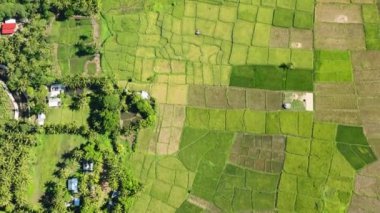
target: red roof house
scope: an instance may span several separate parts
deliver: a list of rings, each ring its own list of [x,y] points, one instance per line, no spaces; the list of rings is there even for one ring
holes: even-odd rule
[[[16,23],[3,23],[1,26],[1,33],[4,34],[11,34],[15,33],[16,29]]]

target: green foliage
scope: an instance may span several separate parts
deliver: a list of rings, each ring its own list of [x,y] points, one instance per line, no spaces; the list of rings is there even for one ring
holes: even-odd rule
[[[154,124],[156,120],[156,115],[155,104],[154,100],[148,99],[143,99],[139,93],[134,93],[131,97],[127,98],[127,103],[129,103],[129,109],[130,109],[134,112],[138,113],[142,116],[143,120],[140,121],[139,126],[145,128],[154,125]]]
[[[2,20],[5,18],[15,18],[13,17],[19,18],[23,18],[27,16],[26,8],[23,4],[13,3],[1,3],[0,6],[0,19]]]
[[[4,123],[9,120],[12,116],[12,106],[9,97],[2,86],[0,86],[0,124]]]
[[[8,67],[6,73],[8,80],[6,82],[10,90],[20,92],[25,91],[30,86],[37,90],[42,85],[46,85],[52,82],[52,78],[49,76],[51,72],[50,51],[50,47],[43,32],[44,32],[46,22],[36,19],[29,24],[24,26],[23,30],[18,32],[13,36],[6,39],[1,39],[0,43],[3,48],[0,49],[0,63]]]
[[[99,12],[100,2],[99,0],[53,0],[51,3],[52,10],[60,15],[61,18],[68,18],[74,15],[83,15],[87,16],[98,13]]]
[[[0,136],[0,175],[3,177],[0,181],[0,208],[12,209],[15,211],[28,211],[26,200],[26,189],[25,184],[28,184],[30,176],[28,169],[32,162],[31,148],[38,142],[34,136],[27,133],[19,133],[15,132],[11,133],[3,133],[4,129],[1,129]]]

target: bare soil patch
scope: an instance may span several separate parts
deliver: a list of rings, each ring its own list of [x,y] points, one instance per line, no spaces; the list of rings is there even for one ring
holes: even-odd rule
[[[227,96],[228,104],[230,108],[245,108],[246,104],[246,90],[237,88],[229,87],[227,90]]]
[[[230,156],[230,161],[235,164],[254,170],[275,173],[280,173],[282,170],[285,157],[285,140],[286,140],[284,136],[259,135],[245,134],[242,133],[237,135],[236,139],[232,148],[232,152]]]
[[[321,22],[342,23],[362,23],[361,10],[361,9],[360,5],[350,4],[317,4],[315,11],[316,16],[315,17],[316,22]]]
[[[325,23],[315,23],[315,48],[320,49],[324,49],[331,50],[329,49],[348,50],[361,50],[365,49],[365,37],[363,27],[361,24],[347,24]]]
[[[266,109],[269,110],[278,110],[282,109],[283,95],[283,93],[281,92],[266,91]]]
[[[266,94],[264,90],[248,89],[246,92],[246,96],[247,108],[253,109],[256,110],[265,110],[266,108]]]
[[[277,48],[288,48],[289,46],[289,40],[290,36],[289,29],[285,28],[276,27],[272,27],[271,29],[270,42],[270,47]]]
[[[204,86],[196,85],[189,85],[188,100],[188,102],[189,106],[204,107],[206,106],[205,92],[205,88]]]
[[[218,108],[225,108],[228,106],[226,92],[226,88],[224,87],[206,87],[205,92],[206,101],[206,105],[207,107]]]
[[[312,49],[313,47],[313,32],[310,30],[292,29],[291,28],[290,35],[290,47],[293,48]]]
[[[208,201],[201,198],[197,197],[193,195],[190,195],[188,199],[188,202],[197,206],[207,211],[207,212],[216,213],[222,212],[219,208],[212,203]]]
[[[341,110],[317,110],[315,114],[315,119],[316,121],[329,122],[344,124],[361,125],[361,120],[360,115],[358,110],[345,111]]]

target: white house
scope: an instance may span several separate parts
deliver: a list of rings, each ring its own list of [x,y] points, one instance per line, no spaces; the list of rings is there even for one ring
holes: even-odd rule
[[[5,20],[4,23],[9,24],[16,24],[16,19],[7,19],[9,20]]]
[[[43,113],[39,113],[41,114],[38,114],[36,121],[39,126],[45,125],[44,124],[46,118],[46,115]]]
[[[60,94],[65,92],[65,88],[64,85],[60,84],[53,84],[52,86],[51,84],[50,90],[49,97],[56,97],[60,95]]]
[[[57,97],[50,97],[48,100],[48,106],[51,107],[59,107],[61,104],[61,99]]]

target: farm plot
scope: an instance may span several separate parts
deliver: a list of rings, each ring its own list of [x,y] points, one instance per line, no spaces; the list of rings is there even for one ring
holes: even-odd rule
[[[235,141],[232,148],[229,161],[233,164],[240,166],[245,167],[252,170],[270,173],[274,173],[278,174],[282,171],[285,153],[285,142],[286,138],[283,136],[259,135],[245,134],[241,133],[236,135]]]
[[[368,51],[366,52],[357,52],[353,53],[352,58],[354,68],[355,78],[355,83],[358,95],[358,105],[360,112],[360,117],[364,126],[367,138],[378,138],[380,135],[378,134],[379,130],[380,119],[378,113],[376,109],[376,105],[380,96],[378,89],[378,85],[380,80],[380,64],[378,59],[380,55],[377,51]],[[377,142],[370,145],[377,146]],[[371,143],[371,139],[369,142]]]
[[[215,87],[196,85],[190,85],[188,93],[188,106],[197,107],[217,108],[222,109],[241,109],[268,110],[278,110],[282,109],[282,104],[283,96],[282,92],[262,90],[245,88],[225,87]]]
[[[377,199],[378,189],[380,182],[378,175],[379,171],[379,162],[377,161],[366,167],[362,169],[356,177],[355,184],[355,193],[353,196],[350,208],[350,211],[354,212],[361,211],[371,211],[371,209],[377,208],[380,204],[379,200]]]
[[[363,128],[361,127],[345,126],[339,125],[336,140],[338,149],[347,160],[351,164],[354,169],[358,170],[371,163],[377,160],[377,159],[371,148],[368,144],[367,140],[363,132]]]
[[[342,83],[338,84],[328,83],[318,83],[315,87],[315,100],[316,120],[319,121],[333,122],[347,124],[361,124],[360,113],[358,106],[358,98],[356,92],[354,83]]]
[[[312,206],[312,211],[319,212],[330,211],[335,209],[347,210],[351,198],[355,171],[336,148],[335,138],[336,132],[336,125],[327,123],[314,123],[313,138],[288,137],[286,145],[286,151],[284,167],[284,172],[282,172],[279,186],[279,190],[277,202],[277,209],[285,211],[298,211],[296,212],[310,211]]]
[[[192,108],[188,107],[186,110],[186,117],[185,126],[201,129],[208,129],[224,131],[241,132],[246,132],[260,134],[277,134],[292,135],[306,137],[310,137],[313,123],[313,113],[307,112],[282,111],[280,112],[269,112],[249,110],[220,110],[196,108]]]
[[[251,88],[255,88],[273,90],[290,90],[309,91],[313,90],[313,74],[312,70],[288,70],[273,66],[252,66],[237,66],[233,67],[231,75],[230,86],[234,86]]]
[[[141,153],[136,153],[130,158],[136,163],[132,165],[134,172],[145,185],[144,189],[140,197],[134,204],[131,210],[137,212],[157,211],[159,209],[164,212],[173,212],[182,205],[182,204],[186,199],[188,195],[188,191],[193,181],[194,175],[185,168],[181,162],[175,157],[171,157],[157,158],[152,155],[145,155]]]
[[[277,188],[279,180],[279,175],[277,174],[263,173],[241,168],[230,164],[227,164],[223,172],[219,182],[214,200],[215,204],[224,210],[234,212],[259,211],[274,211],[277,193]]]
[[[150,140],[149,150],[154,153],[158,155],[163,155],[172,154],[178,151],[182,132],[186,114],[184,106],[175,105],[159,104],[159,112],[158,123],[156,128],[155,133],[151,141]]]
[[[314,38],[315,38],[314,42],[315,48],[319,49],[332,50],[362,50],[366,48],[365,40],[365,36],[362,24],[348,24],[330,23],[316,22],[314,29]]]
[[[229,151],[232,144],[233,135],[232,133],[216,131],[199,130],[191,128],[186,128],[182,137],[182,141],[180,147],[180,151],[178,155],[179,158],[183,163],[187,169],[196,173],[192,188],[192,194],[196,196],[207,200],[212,201],[220,176],[223,171],[224,165],[228,157]]]
[[[356,4],[331,4],[321,3],[316,5],[315,9],[316,17],[316,22],[340,23],[344,24],[345,23],[362,23],[361,8],[361,6]]]
[[[264,2],[240,3],[210,4],[206,2],[178,1],[177,3],[167,7],[162,5],[156,8],[160,13],[147,11],[120,15],[114,6],[106,6],[114,9],[106,10],[103,15],[102,24],[104,29],[102,34],[104,53],[102,59],[103,70],[114,74],[118,80],[135,80],[139,82],[156,83],[181,82],[180,84],[228,85],[231,69],[230,65],[263,64],[278,65],[291,62],[298,68],[305,69],[312,69],[312,31],[291,29],[290,45],[273,48],[269,48],[270,42],[272,23],[282,20],[285,14],[280,10],[290,10],[295,18],[291,25],[300,28],[312,29],[313,16],[313,7],[314,1],[280,1],[278,5]],[[199,36],[195,35],[196,29],[200,32]]]
[[[290,29],[278,27],[272,27],[271,31],[270,42],[270,48],[292,48],[294,52],[298,52],[295,49],[311,50],[313,47],[313,33],[311,30],[293,29],[295,28]],[[295,63],[295,66],[302,68],[309,69],[313,68],[312,62],[306,58],[305,59],[303,64]],[[306,53],[313,53],[308,51],[303,51]],[[292,60],[293,63],[298,61],[296,60]]]
[[[351,63],[350,53],[347,51],[336,51],[338,50],[332,51],[321,50],[317,52],[315,58],[316,62],[316,66],[315,77],[316,82],[351,82],[353,79],[353,71]]]
[[[291,27],[299,28],[304,29],[312,29],[314,20],[314,0],[300,1],[302,0],[292,1],[286,0],[282,0],[277,2],[277,6],[274,11],[273,22],[274,26],[290,28]]]
[[[364,24],[366,47],[369,50],[380,50],[380,37],[379,33],[380,29],[380,20],[379,11],[376,5],[374,4],[363,4],[362,7],[362,12]]]
[[[55,43],[57,52],[53,52],[53,58],[57,65],[57,73],[53,73],[57,76],[64,76],[72,74],[81,74],[85,72],[85,63],[93,58],[80,52],[76,46],[77,42],[89,43],[89,44],[93,42],[92,29],[91,20],[86,18],[82,19],[69,19],[66,21],[54,21],[52,27],[51,38],[53,43]]]

